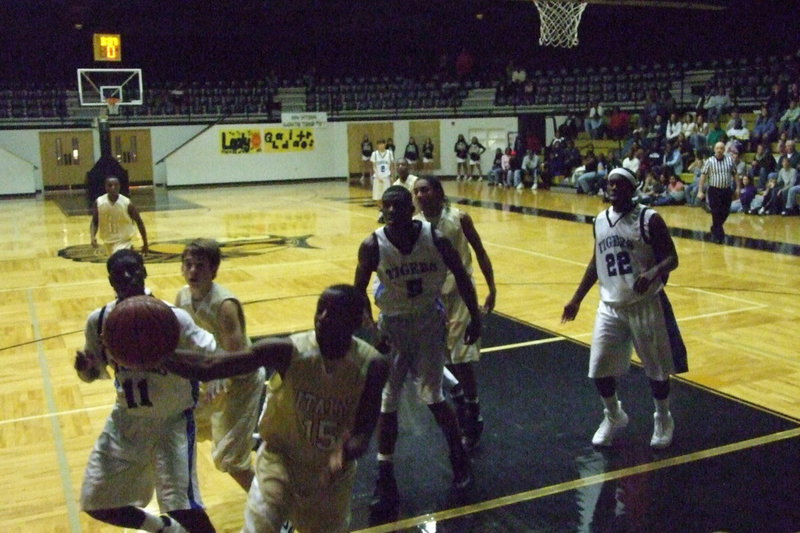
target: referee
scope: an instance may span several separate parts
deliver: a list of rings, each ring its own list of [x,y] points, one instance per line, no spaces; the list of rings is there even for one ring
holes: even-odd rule
[[[733,186],[735,180],[735,196],[739,196],[741,185],[741,181],[736,171],[736,166],[731,156],[725,153],[725,144],[718,141],[714,146],[714,154],[705,161],[701,173],[697,194],[698,201],[702,202],[705,197],[704,187],[708,179],[708,200],[712,217],[711,233],[715,243],[720,244],[724,242],[725,235],[723,225],[728,217],[734,193]]]

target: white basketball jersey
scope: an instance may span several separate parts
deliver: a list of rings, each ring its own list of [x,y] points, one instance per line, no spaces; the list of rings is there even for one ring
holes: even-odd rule
[[[409,254],[404,254],[394,246],[385,234],[385,228],[381,228],[375,232],[379,248],[379,259],[377,271],[378,284],[375,291],[375,300],[383,315],[394,316],[422,311],[427,312],[432,308],[441,292],[448,270],[433,240],[432,228],[429,223],[420,220],[421,228],[420,233]]]
[[[639,275],[656,264],[656,259],[650,242],[649,222],[655,211],[642,205],[638,205],[631,211],[622,217],[611,206],[596,217],[594,227],[596,264],[599,282],[601,300],[610,304],[629,304],[648,297],[660,291],[664,286],[661,281],[654,281],[644,294],[639,294],[634,291],[634,284]]]
[[[371,160],[375,166],[375,177],[379,179],[391,179],[391,166],[394,161],[393,151],[387,149],[383,153],[377,150],[372,153]]]
[[[135,233],[134,226],[129,214],[128,209],[130,202],[128,198],[120,194],[116,202],[112,203],[108,200],[108,195],[104,194],[97,199],[96,203],[98,214],[98,229],[100,238],[106,243],[113,243],[123,241],[129,241]]]
[[[196,405],[199,388],[199,383],[162,370],[136,371],[115,365],[115,387],[117,391],[117,405],[132,416],[159,417],[178,414]],[[196,325],[186,311],[172,307],[181,328],[179,347],[198,351],[211,356],[216,350],[216,344],[212,335]],[[97,326],[100,315],[100,308],[91,313],[87,322],[85,351],[94,354],[100,354],[102,346]],[[103,315],[104,322],[115,305],[116,301],[106,305]]]
[[[438,219],[427,220],[422,212],[415,216],[417,219],[429,222],[449,240],[458,253],[468,275],[472,275],[473,271],[472,266],[472,258],[469,243],[461,227],[461,210],[451,207],[444,207]],[[448,269],[445,282],[442,291],[443,295],[457,290],[454,275]]]

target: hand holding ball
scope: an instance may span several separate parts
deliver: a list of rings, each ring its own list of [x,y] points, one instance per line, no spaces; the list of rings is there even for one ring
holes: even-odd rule
[[[134,370],[146,370],[159,366],[161,362],[177,348],[180,337],[180,324],[172,309],[163,301],[148,295],[141,295],[127,298],[117,303],[104,322],[102,337],[106,348],[111,358],[124,367]]]

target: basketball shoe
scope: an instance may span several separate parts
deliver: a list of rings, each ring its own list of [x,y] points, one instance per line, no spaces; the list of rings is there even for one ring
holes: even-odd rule
[[[378,475],[372,499],[369,506],[371,515],[375,518],[381,519],[385,519],[392,516],[397,512],[399,503],[399,492],[393,472],[393,463],[389,461],[378,461]]]
[[[453,473],[452,489],[456,491],[464,491],[472,485],[474,478],[473,479],[471,461],[465,450],[461,449],[451,453],[450,460]]]
[[[654,449],[663,449],[668,447],[672,442],[674,430],[674,421],[670,412],[668,412],[664,415],[660,415],[659,413],[654,413],[654,430],[650,444]]]
[[[627,426],[629,419],[628,415],[622,410],[621,402],[617,401],[617,409],[615,413],[611,413],[608,409],[604,409],[604,418],[592,439],[592,444],[596,446],[611,446],[613,441],[614,436],[617,431]]]

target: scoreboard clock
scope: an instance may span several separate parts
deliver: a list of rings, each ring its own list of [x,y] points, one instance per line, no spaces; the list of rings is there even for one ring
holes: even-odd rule
[[[121,62],[121,40],[119,34],[94,34],[93,37],[94,61],[110,61]]]

